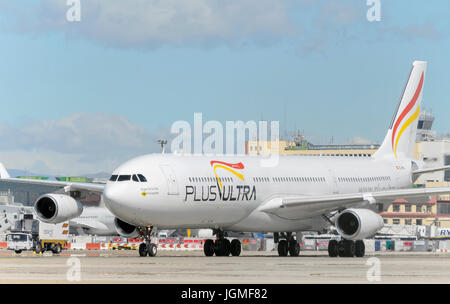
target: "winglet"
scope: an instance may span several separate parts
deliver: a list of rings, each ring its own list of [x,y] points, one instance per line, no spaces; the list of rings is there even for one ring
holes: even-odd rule
[[[1,179],[10,178],[10,176],[7,170],[3,164],[4,163],[0,163],[0,177]]]

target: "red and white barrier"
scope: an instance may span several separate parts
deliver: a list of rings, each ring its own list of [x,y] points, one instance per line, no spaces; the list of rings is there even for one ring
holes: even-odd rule
[[[89,250],[100,250],[100,243],[86,243],[86,249]]]
[[[159,243],[161,244],[157,244],[158,251],[159,250],[165,250],[172,251],[170,250],[177,251],[183,251],[202,250],[203,248],[203,244],[195,243],[175,244],[169,244]]]
[[[86,250],[86,244],[88,243],[70,243],[70,249],[73,250]]]
[[[65,249],[72,250],[137,250],[143,241],[138,239],[129,239],[128,242],[121,242],[123,240],[118,240],[119,242],[105,243],[77,242],[67,243]],[[189,251],[196,250],[203,250],[203,245],[205,240],[201,239],[181,239],[178,244],[175,239],[154,239],[153,241],[156,245],[159,250]],[[6,242],[5,247],[6,249]]]

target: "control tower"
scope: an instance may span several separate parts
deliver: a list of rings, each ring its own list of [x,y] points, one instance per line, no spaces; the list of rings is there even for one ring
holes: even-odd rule
[[[430,112],[425,111],[421,111],[419,116],[416,141],[432,141],[436,139],[436,131],[432,131],[431,129],[434,121],[434,116],[435,115]]]

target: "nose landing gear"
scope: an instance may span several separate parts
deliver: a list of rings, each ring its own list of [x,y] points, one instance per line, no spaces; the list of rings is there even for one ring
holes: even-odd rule
[[[157,255],[157,247],[155,244],[151,243],[151,232],[153,228],[151,225],[150,227],[146,227],[142,229],[141,228],[142,235],[143,233],[144,242],[140,244],[139,249],[139,255],[142,257],[148,256],[153,257]]]

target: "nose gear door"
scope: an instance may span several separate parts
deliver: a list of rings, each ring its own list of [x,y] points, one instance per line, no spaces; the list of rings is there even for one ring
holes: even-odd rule
[[[165,176],[168,183],[168,194],[171,195],[178,195],[179,193],[178,188],[178,184],[176,179],[176,175],[174,173],[172,169],[169,165],[160,165],[160,167],[162,171]]]

